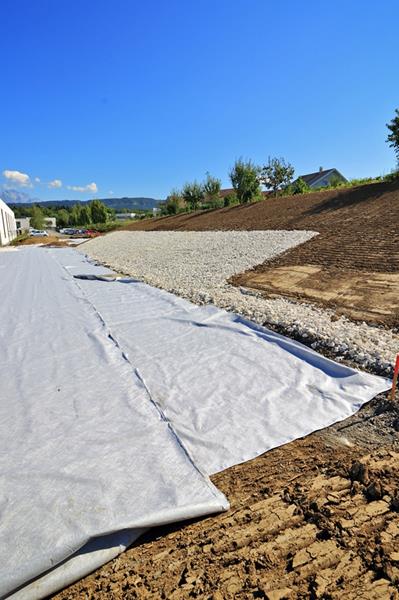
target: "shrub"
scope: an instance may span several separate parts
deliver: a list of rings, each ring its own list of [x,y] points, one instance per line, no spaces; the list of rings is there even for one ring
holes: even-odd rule
[[[242,203],[247,203],[253,201],[260,196],[259,168],[250,161],[244,161],[241,159],[237,159],[229,174],[232,184],[239,202]]]
[[[392,182],[399,181],[399,168],[398,170],[394,170],[390,173],[384,176],[384,181],[388,182]]]
[[[217,201],[219,198],[221,187],[221,181],[218,179],[211,176],[208,171],[206,179],[202,186],[203,190],[203,194],[205,198],[205,200],[208,204]]]
[[[386,140],[390,147],[394,148],[394,150],[399,166],[399,109],[395,109],[395,115],[391,122],[386,125],[390,132]]]
[[[309,192],[310,189],[307,183],[300,177],[293,184],[287,187],[291,188],[291,193],[294,194],[301,194]]]
[[[237,195],[233,192],[228,194],[224,197],[223,206],[226,207],[231,206],[237,204],[238,204],[238,200]]]

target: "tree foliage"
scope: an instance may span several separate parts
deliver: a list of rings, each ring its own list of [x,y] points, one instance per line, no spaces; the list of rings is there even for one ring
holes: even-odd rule
[[[186,183],[183,188],[182,193],[183,198],[191,210],[196,210],[200,205],[204,197],[204,193],[203,188],[197,181],[192,183]]]
[[[44,218],[45,216],[43,210],[39,207],[35,205],[31,208],[30,226],[34,229],[42,230],[44,226]]]
[[[292,194],[302,194],[308,192],[309,192],[310,188],[306,182],[300,177],[292,184]]]
[[[250,161],[245,161],[239,158],[235,163],[229,174],[230,179],[238,199],[240,203],[247,203],[256,199],[260,195],[259,168]]]
[[[91,223],[106,223],[108,219],[108,213],[107,208],[104,203],[99,200],[93,200],[89,203],[89,207],[91,212]]]
[[[387,127],[390,132],[386,140],[390,147],[393,147],[395,152],[398,164],[399,166],[399,109],[395,109],[395,115],[391,122],[387,124]]]
[[[283,158],[276,158],[278,157],[270,158],[269,156],[268,163],[262,167],[260,180],[265,187],[272,190],[274,194],[277,194],[278,190],[289,185],[292,180],[294,173],[294,167]]]
[[[184,209],[185,205],[184,198],[183,200],[182,194],[179,190],[173,189],[170,194],[167,198],[162,211],[165,214],[171,215],[179,213],[180,211]]]
[[[65,227],[69,225],[69,211],[65,209],[59,209],[56,214],[56,222],[58,227]]]
[[[220,195],[221,185],[221,180],[217,178],[211,176],[209,172],[207,172],[205,181],[203,184],[203,193],[205,197],[206,201],[213,201],[218,199]]]

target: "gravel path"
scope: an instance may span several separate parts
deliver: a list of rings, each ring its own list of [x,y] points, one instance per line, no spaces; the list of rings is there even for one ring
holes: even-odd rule
[[[361,366],[390,374],[392,362],[399,348],[399,335],[393,331],[370,326],[365,323],[354,323],[343,317],[338,319],[333,311],[284,298],[266,299],[255,292],[234,287],[227,283],[228,278],[276,256],[289,249],[308,240],[318,234],[308,231],[269,231],[147,232],[137,231],[133,232],[118,232],[94,239],[83,245],[81,249],[91,257],[121,273],[133,276],[152,285],[184,297],[198,304],[212,303],[222,308],[236,312],[258,323],[268,323],[283,329],[286,334],[311,341],[311,346],[315,349],[325,348],[338,358],[345,357]]]

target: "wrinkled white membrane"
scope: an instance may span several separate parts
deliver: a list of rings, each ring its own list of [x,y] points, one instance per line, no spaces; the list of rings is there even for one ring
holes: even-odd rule
[[[88,263],[83,255],[73,249],[28,249],[0,256],[1,271],[0,344],[0,511],[0,590],[4,594],[36,577],[34,582],[13,594],[14,599],[40,598],[78,579],[119,553],[148,527],[226,509],[227,502],[204,475],[216,472],[348,416],[377,393],[388,388],[390,382],[334,363],[301,345],[214,306],[199,307],[173,295],[130,279],[110,281],[103,277],[108,270]]]

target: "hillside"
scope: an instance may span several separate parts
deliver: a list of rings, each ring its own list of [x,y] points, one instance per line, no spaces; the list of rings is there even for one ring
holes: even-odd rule
[[[370,184],[353,188],[331,190],[303,195],[267,199],[257,203],[210,211],[138,222],[128,226],[129,230],[293,230],[312,230],[320,234],[309,241],[287,252],[275,260],[258,265],[254,270],[234,277],[231,283],[256,289],[270,296],[281,295],[295,297],[331,307],[353,318],[396,326],[399,319],[399,183]]]
[[[128,226],[128,230],[190,230],[194,231],[217,230],[249,230],[286,229],[313,230],[322,234],[281,259],[286,264],[295,264],[310,260],[317,263],[329,262],[337,266],[380,271],[399,271],[399,183],[381,183],[352,188],[277,198],[269,198],[261,202],[247,205],[242,205],[210,211],[179,215],[134,223]]]

